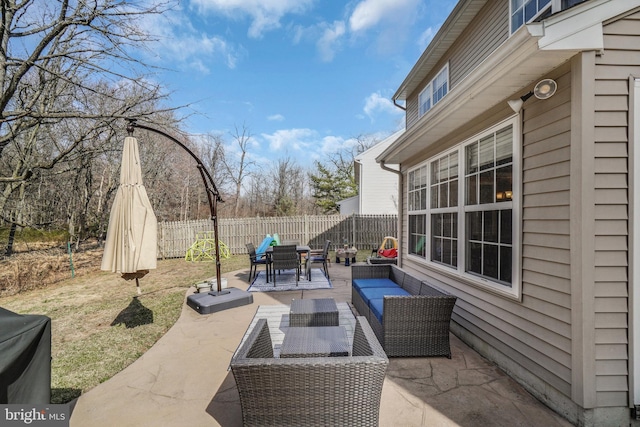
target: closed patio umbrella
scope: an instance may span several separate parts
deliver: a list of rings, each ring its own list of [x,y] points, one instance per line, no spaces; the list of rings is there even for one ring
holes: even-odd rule
[[[157,266],[157,221],[142,181],[142,176],[137,139],[129,135],[124,142],[120,179],[120,183],[111,210],[101,268],[103,270],[121,273],[126,280],[135,279],[140,294],[138,279],[142,277]]]

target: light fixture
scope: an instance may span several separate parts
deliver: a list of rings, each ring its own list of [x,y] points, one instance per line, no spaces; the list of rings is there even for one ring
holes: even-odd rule
[[[550,79],[543,79],[536,84],[533,90],[517,99],[507,101],[509,105],[514,112],[519,113],[525,101],[527,101],[530,97],[535,95],[535,97],[542,100],[547,99],[554,95],[557,89],[557,84],[554,80]]]
[[[547,99],[554,95],[557,89],[557,84],[554,80],[550,79],[544,79],[539,82],[535,85],[533,93],[539,99]]]

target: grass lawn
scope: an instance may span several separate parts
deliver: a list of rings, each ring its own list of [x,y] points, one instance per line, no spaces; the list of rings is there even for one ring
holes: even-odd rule
[[[210,262],[187,262],[182,259],[158,260],[158,267],[140,280],[142,295],[138,296],[135,281],[125,281],[118,274],[100,271],[99,262],[87,272],[58,282],[47,287],[0,298],[0,306],[19,314],[44,314],[52,319],[52,403],[67,403],[86,391],[107,380],[136,360],[167,332],[179,317],[187,289],[194,284],[215,276],[215,265]],[[221,269],[223,273],[248,268],[248,256],[238,255],[222,260]]]

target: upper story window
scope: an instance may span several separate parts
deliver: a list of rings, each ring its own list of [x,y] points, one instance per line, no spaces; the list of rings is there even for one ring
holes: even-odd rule
[[[448,93],[449,81],[448,64],[443,67],[443,68],[436,76],[422,91],[419,95],[419,116],[423,115],[427,112]]]
[[[543,12],[551,9],[552,1],[550,0],[510,0],[511,24],[511,33],[514,33],[516,30],[536,16]]]

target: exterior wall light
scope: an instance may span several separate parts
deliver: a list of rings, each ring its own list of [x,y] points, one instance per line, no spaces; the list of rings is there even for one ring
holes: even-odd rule
[[[554,95],[557,89],[557,84],[554,80],[550,79],[544,79],[535,84],[534,90],[524,95],[517,99],[508,101],[509,105],[515,113],[519,113],[525,101],[529,99],[532,95],[539,99],[547,99]]]

